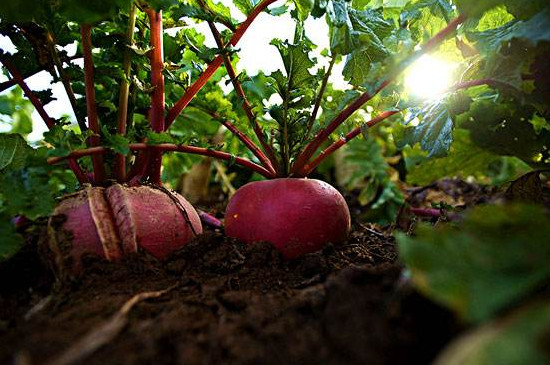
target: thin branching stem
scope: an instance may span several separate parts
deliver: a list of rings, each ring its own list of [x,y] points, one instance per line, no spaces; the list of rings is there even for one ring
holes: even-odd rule
[[[271,178],[275,177],[274,174],[269,171],[262,166],[255,163],[245,158],[235,156],[229,153],[201,147],[171,144],[159,144],[154,146],[154,148],[160,151],[182,152],[192,154],[212,157],[218,159],[228,161],[243,166],[252,170],[267,178]],[[58,157],[53,157],[46,160],[50,164],[56,164],[68,158],[79,158],[87,156],[101,155],[109,151],[109,149],[105,147],[99,146],[86,149],[78,150],[71,152],[68,156]],[[145,143],[134,143],[129,145],[130,150],[135,151],[146,151],[150,150],[152,146]]]
[[[11,79],[0,83],[0,93],[18,84],[16,80],[15,79]],[[22,75],[22,78],[25,79],[29,78],[45,70],[45,67],[41,67],[36,70],[36,71],[26,75]],[[68,61],[79,58],[83,57],[80,55],[74,55],[74,56],[66,58]]]
[[[58,74],[70,103],[72,108],[81,132],[85,132],[87,129],[87,127],[85,119],[77,109],[77,104],[76,97],[72,88],[70,79],[63,67],[63,64],[59,56],[59,54],[56,48],[55,41],[52,36],[49,30],[46,34],[46,38],[48,45],[48,47]]]
[[[3,59],[0,59],[4,66],[12,76],[16,83],[20,86],[24,93],[33,105],[38,113],[42,118],[49,130],[55,126],[55,120],[49,116],[43,107],[42,103],[34,93],[30,89],[18,69],[7,60]],[[86,174],[74,159],[69,159],[69,166],[75,175],[80,184],[86,183],[90,182]]]
[[[166,120],[165,129],[169,128],[177,117],[212,76],[217,69],[222,65],[223,61],[222,56],[218,54],[196,81],[188,88],[184,94],[174,105],[169,111]],[[244,22],[240,24],[233,34],[229,42],[230,46],[235,46],[242,37],[251,24],[261,12],[265,10],[268,6],[277,1],[278,0],[264,0],[255,7],[247,17]]]
[[[341,124],[350,116],[387,85],[389,82],[382,82],[382,84],[372,95],[367,92],[364,93],[356,99],[336,116],[329,124],[326,128],[320,130],[314,139],[307,145],[302,153],[298,157],[292,168],[291,172],[294,174],[302,170],[303,168],[318,149]]]
[[[157,12],[152,9],[147,9],[147,13],[150,21],[150,44],[153,50],[150,52],[151,72],[151,83],[154,88],[151,97],[150,122],[151,127],[154,132],[160,133],[164,131],[165,123],[165,102],[163,66],[163,38],[162,11]],[[150,159],[148,175],[151,182],[160,186],[161,180],[162,152],[153,148]]]
[[[317,116],[326,88],[328,84],[328,81],[332,72],[333,67],[336,61],[336,57],[332,57],[329,64],[328,68],[325,72],[325,74],[323,77],[322,83],[317,96],[312,112],[308,121],[307,129],[305,135],[306,138],[309,138],[309,134],[310,134]]]
[[[84,58],[84,70],[85,82],[86,100],[89,128],[93,134],[89,139],[89,143],[91,147],[99,146],[100,142],[100,130],[95,98],[95,88],[93,74],[93,67],[91,34],[92,26],[86,24],[81,26],[82,47]],[[94,155],[92,158],[92,162],[94,174],[94,181],[97,183],[103,183],[106,178],[105,168],[102,155]]]
[[[0,93],[18,84],[16,80],[15,79],[11,79],[0,83]]]
[[[263,132],[257,121],[257,119],[252,109],[252,107],[237,76],[230,59],[226,51],[221,35],[215,26],[213,22],[209,21],[208,23],[218,47],[221,51],[224,64],[233,86],[237,95],[241,100],[242,107],[258,139],[269,159],[264,155],[256,155],[262,164],[269,170],[274,170],[273,166],[277,166],[277,161],[275,153],[267,142]]]
[[[328,147],[320,152],[318,156],[314,159],[306,164],[303,169],[296,173],[296,176],[302,177],[308,175],[327,157],[354,138],[361,134],[363,128],[370,128],[374,126],[395,114],[400,112],[398,109],[393,111],[386,111],[381,113],[377,116],[369,121],[365,123],[361,126],[355,128],[344,136],[339,139],[333,143]]]
[[[291,170],[292,174],[302,171],[303,168],[318,149],[339,126],[350,116],[397,78],[412,62],[421,56],[432,51],[444,41],[447,37],[455,32],[459,25],[466,20],[466,16],[460,15],[428,41],[416,52],[398,66],[377,88],[374,93],[365,92],[356,99],[339,113],[329,124],[326,128],[320,130],[313,140],[306,146],[304,150],[297,158]]]
[[[119,93],[119,101],[117,121],[117,133],[121,135],[125,135],[127,131],[128,121],[128,107],[130,84],[131,65],[132,53],[129,47],[133,44],[134,32],[136,20],[136,5],[132,4],[129,14],[129,20],[125,38],[126,42],[126,47],[124,51],[123,68],[124,76],[121,82]],[[114,178],[118,181],[125,181],[126,169],[126,156],[123,154],[117,154],[114,159],[113,170]]]
[[[29,100],[33,105],[38,113],[42,118],[49,129],[53,128],[55,125],[54,119],[50,117],[43,107],[42,102],[38,98],[31,90],[26,83],[24,79],[19,71],[11,62],[4,58],[0,58],[0,61],[12,76],[13,78],[23,91]]]
[[[227,120],[222,119],[218,113],[211,111],[205,108],[200,109],[209,114],[213,119],[217,121],[230,131],[234,135],[261,161],[263,159],[269,162],[269,161],[262,151],[250,138],[241,131],[231,122]],[[273,173],[276,173],[270,163],[268,166],[263,165],[267,169]],[[261,160],[259,156],[263,156]]]
[[[90,183],[90,181],[87,175],[83,170],[76,160],[77,159],[71,158],[69,159],[68,160],[68,164],[69,168],[73,171],[77,180],[81,185],[86,183]]]
[[[484,79],[479,79],[459,82],[451,86],[448,90],[450,92],[472,87],[485,85],[496,88],[503,88],[511,90],[517,90],[516,87],[508,83],[494,79],[486,78]]]

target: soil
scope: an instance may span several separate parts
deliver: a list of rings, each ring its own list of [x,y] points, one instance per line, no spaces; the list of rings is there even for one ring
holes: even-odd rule
[[[226,237],[219,230],[211,230],[194,240],[162,264],[144,254],[126,258],[123,264],[110,263],[91,257],[86,259],[84,272],[79,278],[57,283],[39,255],[44,226],[36,226],[30,231],[29,242],[23,250],[8,261],[0,264],[0,364],[206,364],[428,364],[439,351],[461,328],[451,314],[414,291],[397,260],[397,249],[390,233],[375,226],[354,222],[350,239],[342,245],[325,247],[324,251],[286,262],[267,242],[248,246]]]

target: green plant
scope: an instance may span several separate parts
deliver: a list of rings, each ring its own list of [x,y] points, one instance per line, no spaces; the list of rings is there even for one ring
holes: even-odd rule
[[[453,142],[454,128],[470,129],[473,142],[496,153],[514,154],[530,162],[547,164],[547,106],[544,59],[548,36],[548,15],[550,11],[542,0],[520,7],[513,1],[456,1],[456,9],[449,1],[351,2],[336,0],[311,2],[296,1],[283,8],[270,7],[276,0],[233,3],[246,17],[243,22],[236,22],[225,5],[208,1],[103,1],[89,5],[70,0],[55,2],[33,0],[31,13],[17,4],[5,3],[0,7],[1,33],[10,37],[19,51],[12,55],[2,53],[1,61],[16,83],[20,86],[51,129],[47,139],[55,147],[49,160],[52,165],[66,160],[80,182],[106,186],[108,179],[135,184],[145,181],[160,185],[162,152],[176,151],[218,158],[246,167],[267,178],[305,178],[329,155],[369,129],[399,112],[405,115],[406,125],[395,127],[394,134],[399,146],[418,144],[432,157],[444,156]],[[282,58],[284,70],[251,76],[236,71],[237,44],[252,23],[263,10],[275,15],[290,11],[296,25],[294,40],[272,40]],[[408,107],[419,103],[406,95],[401,100],[398,96],[402,92],[401,74],[411,63],[441,46],[461,59],[462,78],[438,99],[418,109]],[[31,93],[24,78],[45,69],[62,82],[69,96],[80,130],[78,134],[49,117],[43,107],[50,95]],[[330,48],[322,52],[329,65],[312,72],[319,62],[311,53],[315,46],[306,36],[304,22],[309,16],[325,18],[329,26]],[[222,125],[249,151],[239,155],[205,144],[204,134],[217,123]],[[207,22],[216,43],[215,49],[206,47],[202,35],[182,21],[183,16]],[[329,81],[334,65],[345,57],[343,75],[352,88],[343,91],[334,89]],[[73,58],[58,49],[77,40],[84,63],[83,69],[71,62]],[[219,83],[226,75],[235,90],[226,97]],[[346,121],[352,124],[342,136],[324,146]],[[282,101],[264,107],[264,101],[275,93]],[[173,36],[163,32],[163,26],[174,28],[182,26]],[[499,112],[487,111],[494,106]],[[220,25],[228,29],[219,32]]]
[[[397,234],[401,258],[409,271],[411,279],[416,288],[429,297],[454,311],[462,320],[471,325],[478,325],[471,332],[451,343],[440,357],[441,363],[464,363],[473,364],[489,362],[496,363],[541,364],[547,362],[550,356],[545,345],[550,326],[549,303],[544,291],[550,279],[550,270],[547,264],[550,254],[548,239],[550,218],[542,207],[522,204],[480,206],[469,212],[463,221],[436,227],[420,226],[414,237],[409,237],[404,234]]]

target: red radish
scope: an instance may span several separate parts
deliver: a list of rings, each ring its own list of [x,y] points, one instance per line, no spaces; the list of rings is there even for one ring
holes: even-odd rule
[[[125,254],[137,252],[138,248],[142,248],[159,259],[164,259],[171,253],[183,246],[196,235],[202,233],[202,228],[198,214],[192,206],[179,194],[167,192],[147,186],[129,187],[117,184],[108,187],[88,187],[75,194],[67,196],[57,207],[50,222],[50,227],[56,216],[64,215],[65,219],[61,227],[54,227],[50,232],[50,246],[55,253],[68,254],[78,270],[82,255],[91,254],[111,260],[118,260]],[[69,236],[70,248],[67,253],[61,251],[59,244],[65,244]],[[59,238],[59,231],[70,233]],[[64,260],[59,254],[58,259]]]
[[[350,214],[346,202],[340,193],[329,184],[319,180],[311,179],[281,178],[272,180],[252,182],[240,188],[232,198],[227,208],[225,222],[227,235],[238,239],[246,243],[253,243],[259,241],[267,241],[271,243],[288,259],[295,258],[307,253],[317,251],[328,243],[340,243],[346,239],[350,230]]]

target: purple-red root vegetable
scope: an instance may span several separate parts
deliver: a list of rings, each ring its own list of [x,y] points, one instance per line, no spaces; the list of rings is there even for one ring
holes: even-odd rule
[[[288,260],[308,253],[317,251],[329,243],[340,243],[346,239],[350,230],[350,214],[346,202],[340,193],[330,185],[322,181],[313,179],[282,178],[272,180],[252,182],[240,188],[230,201],[226,210],[225,223],[225,230],[227,235],[238,239],[246,243],[253,243],[259,241],[267,241],[274,245]]]
[[[94,255],[115,261],[121,259],[125,254],[134,253],[142,248],[158,259],[164,259],[174,251],[180,248],[196,235],[203,232],[199,216],[191,204],[178,194],[147,186],[130,187],[115,184],[106,188],[100,187],[88,187],[63,199],[55,210],[49,224],[49,245],[56,259],[59,268],[65,266],[68,260],[77,272],[83,255]]]

